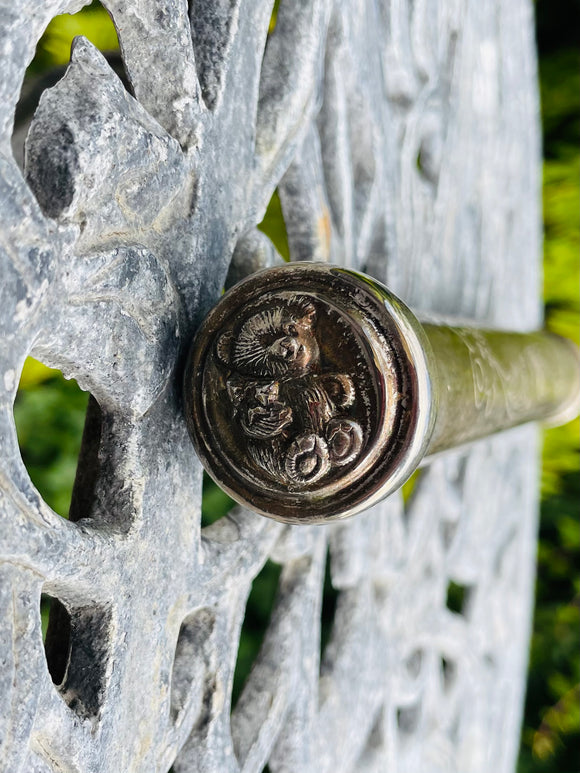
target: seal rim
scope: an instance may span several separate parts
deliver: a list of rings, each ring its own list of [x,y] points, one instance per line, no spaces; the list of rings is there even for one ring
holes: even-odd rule
[[[377,281],[361,273],[327,264],[299,262],[262,270],[246,278],[226,292],[202,323],[192,343],[184,374],[184,402],[187,427],[203,466],[216,483],[237,502],[261,514],[286,523],[322,523],[345,518],[371,506],[401,486],[415,470],[426,451],[435,421],[436,403],[429,375],[429,364],[433,357],[430,345],[420,323],[405,305]],[[215,440],[208,417],[203,382],[207,359],[214,343],[235,308],[240,308],[265,292],[288,291],[316,294],[327,284],[336,289],[338,281],[353,302],[347,312],[358,318],[352,322],[362,329],[379,368],[395,367],[397,379],[397,403],[394,410],[394,431],[380,441],[371,464],[356,463],[348,477],[352,480],[346,487],[337,483],[311,491],[284,492],[269,490],[265,480],[254,490],[248,490],[249,477],[237,471]],[[375,435],[380,435],[389,416],[393,418],[393,406],[387,404],[385,394],[378,421],[382,423]]]

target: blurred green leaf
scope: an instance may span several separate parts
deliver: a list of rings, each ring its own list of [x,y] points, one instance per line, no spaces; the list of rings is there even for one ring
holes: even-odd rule
[[[75,36],[83,35],[98,48],[103,51],[113,51],[119,48],[118,38],[112,19],[98,1],[74,14],[64,14],[57,16],[50,22],[38,44],[35,58],[29,69],[30,73],[38,73],[54,67],[65,65],[69,62],[71,45]]]
[[[80,447],[88,398],[88,394],[82,391],[74,381],[68,381],[57,371],[55,375],[19,390],[14,407],[14,414],[21,454],[32,481],[48,504],[59,514],[67,517]]]
[[[554,50],[540,58],[540,90],[544,139],[544,158],[563,158],[576,155],[577,142],[580,135],[580,55],[577,45]]]
[[[19,385],[19,390],[27,390],[36,386],[52,378],[57,378],[62,375],[58,370],[50,368],[32,357],[28,357],[25,361],[22,372]]]
[[[212,480],[208,474],[204,472],[203,483],[202,506],[202,528],[209,525],[225,515],[236,503]]]
[[[246,606],[246,611],[240,638],[232,691],[232,706],[234,706],[250,673],[253,664],[259,652],[270,618],[276,597],[281,569],[280,566],[268,560],[253,582],[251,591]]]
[[[552,331],[580,343],[580,204],[580,154],[565,162],[559,161],[545,162],[543,193],[545,235],[544,252],[544,297],[546,308],[546,326]]]
[[[258,227],[272,242],[284,260],[289,261],[290,257],[289,248],[286,229],[282,211],[280,199],[277,191],[275,191],[268,205],[266,212],[262,221]]]

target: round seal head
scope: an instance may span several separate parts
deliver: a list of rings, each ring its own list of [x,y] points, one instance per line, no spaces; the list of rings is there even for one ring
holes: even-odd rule
[[[193,343],[185,373],[184,400],[188,427],[198,453],[207,471],[232,498],[261,514],[289,523],[319,523],[352,515],[379,500],[404,483],[422,458],[431,433],[434,413],[428,374],[429,345],[419,323],[407,308],[375,280],[352,271],[320,263],[293,263],[255,273],[227,292],[203,322]]]

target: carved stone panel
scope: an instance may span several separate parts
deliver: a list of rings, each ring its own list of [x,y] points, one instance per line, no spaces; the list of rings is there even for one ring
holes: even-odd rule
[[[238,508],[208,528],[200,528],[201,468],[186,431],[180,386],[186,348],[200,320],[219,296],[229,271],[238,276],[279,259],[271,243],[256,230],[275,189],[279,190],[292,259],[321,259],[366,270],[387,284],[418,313],[520,329],[538,326],[538,140],[532,7],[528,0],[282,0],[271,32],[272,0],[107,1],[116,28],[131,92],[87,39],[76,39],[65,75],[42,96],[26,140],[26,166],[20,170],[11,147],[14,115],[26,69],[51,17],[81,9],[83,0],[0,0],[0,450],[0,769],[9,773],[198,771],[357,771],[508,773],[514,770],[523,693],[535,550],[536,488],[535,428],[526,427],[436,461],[423,473],[407,503],[398,494],[340,525],[287,527]],[[301,428],[276,476],[312,475],[300,462],[306,435],[323,433],[331,465],[333,429],[359,388],[351,373],[329,371],[319,379],[309,378],[307,363],[325,343],[312,335],[312,319],[322,311],[308,300],[279,298],[266,317],[240,321],[215,354],[233,414],[248,436],[248,453],[270,470],[263,442],[291,419],[273,372],[246,373],[255,328],[297,326],[272,342],[271,362],[300,342],[305,348],[288,357],[308,390],[326,394],[316,428]],[[12,410],[22,366],[29,353],[73,378],[92,395],[69,521],[57,517],[34,488],[20,456]],[[232,712],[231,692],[239,635],[251,583],[268,558],[281,566],[277,600],[258,660]],[[69,621],[70,647],[55,685],[49,673],[40,628],[40,593],[58,598]],[[320,655],[321,598],[327,554],[338,599],[330,641]],[[57,652],[65,633],[56,611],[46,640],[47,653]],[[366,418],[358,412],[352,422],[354,449]],[[449,603],[459,588],[462,605]]]

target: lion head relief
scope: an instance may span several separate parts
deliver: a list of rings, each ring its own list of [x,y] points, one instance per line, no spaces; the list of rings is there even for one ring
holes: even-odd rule
[[[306,297],[298,296],[284,303],[281,298],[275,306],[255,313],[244,321],[236,335],[231,333],[225,334],[219,340],[217,349],[220,359],[240,374],[256,377],[266,377],[301,376],[311,371],[319,362],[320,353],[314,330],[316,311],[311,301]]]

